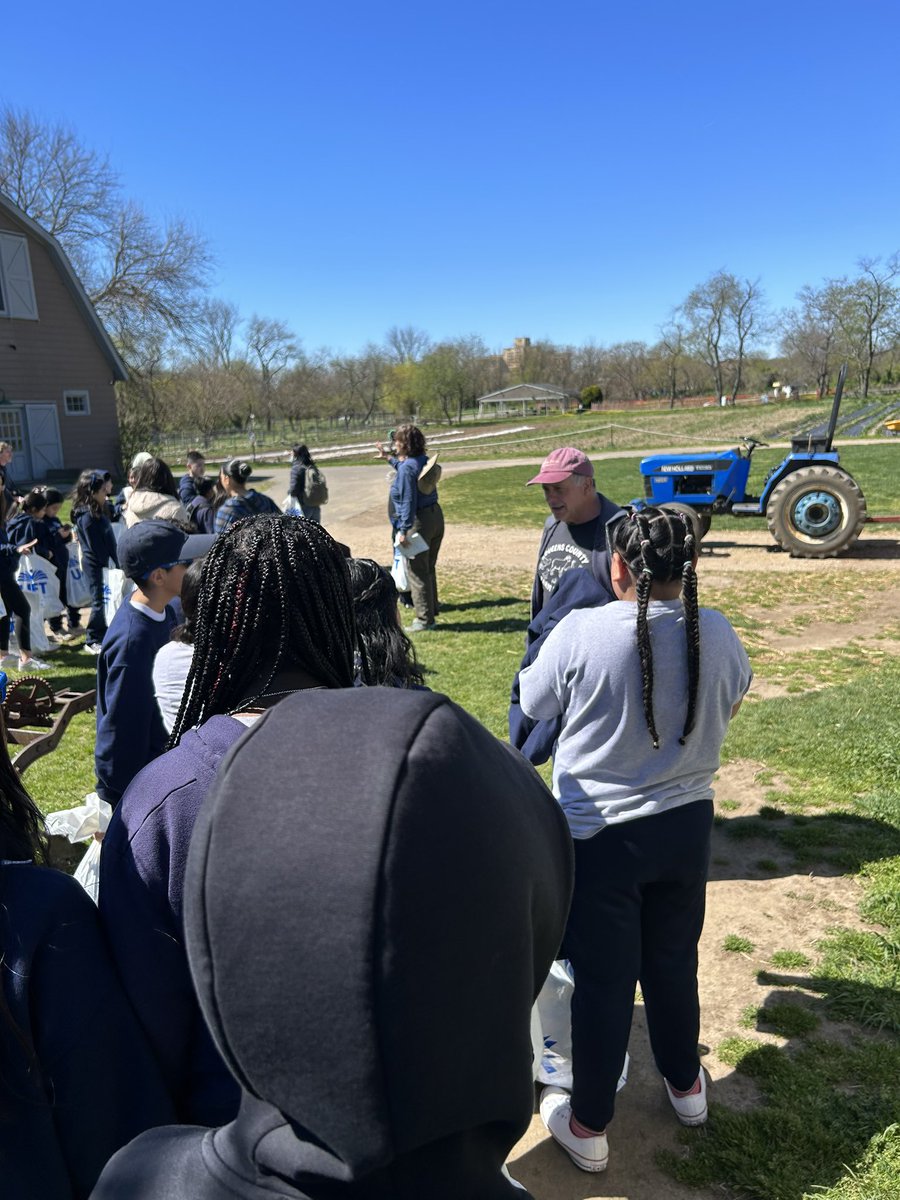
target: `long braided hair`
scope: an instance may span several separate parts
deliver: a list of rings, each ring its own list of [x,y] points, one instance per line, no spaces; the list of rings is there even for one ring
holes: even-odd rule
[[[696,552],[696,536],[689,515],[648,507],[640,511],[634,511],[615,527],[612,549],[620,554],[636,581],[637,601],[637,638],[642,680],[642,698],[645,717],[654,748],[659,749],[659,738],[653,710],[653,666],[648,611],[651,590],[654,583],[670,583],[682,578],[681,594],[687,640],[688,692],[687,712],[680,741],[682,746],[694,726],[700,671],[700,638],[696,572],[693,563]]]
[[[301,669],[329,688],[352,687],[354,680],[354,653],[357,639],[347,562],[336,542],[317,522],[286,514],[261,514],[238,520],[218,537],[203,562],[200,588],[193,625],[194,656],[169,744],[175,746],[184,732],[214,716],[252,703],[263,696],[279,672]]]

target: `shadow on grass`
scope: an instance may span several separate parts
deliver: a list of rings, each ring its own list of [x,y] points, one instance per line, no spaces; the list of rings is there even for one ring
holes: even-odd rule
[[[524,634],[528,627],[529,622],[527,618],[505,618],[476,622],[446,622],[441,615],[438,625],[438,632],[479,633],[511,633],[520,632]]]
[[[772,814],[741,817],[716,816],[714,828],[715,843],[709,879],[718,880],[734,878],[735,874],[728,869],[727,859],[730,842],[764,838],[791,855],[791,863],[783,868],[773,863],[771,875],[815,872],[820,875],[841,875],[860,872],[863,864],[900,856],[900,829],[884,820],[847,813],[832,813],[808,816],[785,814],[773,809]]]
[[[456,603],[441,604],[441,609],[443,613],[455,611],[459,612],[492,608],[500,608],[520,605],[528,603],[528,599],[521,597],[506,597],[498,599],[487,598]]]
[[[716,1049],[719,1058],[734,1068],[735,1075],[711,1086],[710,1120],[701,1137],[684,1136],[685,1150],[661,1155],[661,1165],[681,1182],[696,1187],[724,1186],[760,1200],[797,1200],[838,1183],[864,1156],[871,1143],[895,1120],[900,1104],[900,1042],[849,1028],[836,1031],[823,1030],[824,1021],[853,1019],[867,1012],[897,1013],[897,991],[863,982],[782,976],[789,989],[771,993],[755,1014],[755,1029],[787,1039],[783,1046],[761,1041],[751,1035],[729,1038]],[[753,1108],[730,1109],[725,1102],[741,1076],[751,1079],[759,1090],[759,1103]],[[843,997],[843,1007],[835,1010],[835,996]]]

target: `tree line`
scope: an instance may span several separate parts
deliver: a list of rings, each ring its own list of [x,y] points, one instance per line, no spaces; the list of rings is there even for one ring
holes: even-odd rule
[[[548,383],[582,396],[587,403],[656,399],[674,406],[682,397],[707,394],[733,402],[739,393],[768,390],[776,379],[822,395],[832,386],[840,361],[848,360],[862,396],[875,384],[895,382],[900,341],[900,253],[859,260],[855,274],[800,287],[795,306],[777,313],[768,308],[760,280],[741,278],[723,268],[693,288],[660,325],[656,340],[568,345],[536,339],[523,348],[513,368],[476,333],[436,340],[415,325],[395,326],[354,353],[305,349],[298,334],[278,317],[242,313],[234,303],[209,295],[213,256],[205,236],[178,218],[161,224],[126,195],[108,159],[86,146],[69,127],[41,122],[30,113],[8,107],[0,111],[0,190],[61,243],[131,371],[131,380],[118,390],[123,445],[150,445],[159,434],[188,428],[210,437],[214,431],[283,422],[299,427],[312,418],[365,424],[381,414],[406,414],[450,422],[459,421],[480,396],[518,382]]]

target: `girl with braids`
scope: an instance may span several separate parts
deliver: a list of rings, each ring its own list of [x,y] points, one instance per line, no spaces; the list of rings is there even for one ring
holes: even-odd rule
[[[194,654],[168,750],[137,774],[117,807],[105,837],[101,865],[100,911],[125,988],[161,1065],[180,1122],[213,1125],[230,1121],[236,1115],[239,1089],[223,1063],[202,1020],[191,979],[183,940],[182,899],[185,861],[194,823],[221,759],[261,712],[300,689],[352,688],[357,640],[348,567],[343,551],[319,523],[280,513],[239,520],[218,537],[204,560],[192,626]],[[335,745],[352,731],[335,729]]]
[[[78,883],[65,874],[46,867],[46,843],[43,820],[10,761],[4,726],[0,717],[0,1177],[3,1200],[82,1200],[89,1196],[103,1166],[114,1152],[144,1130],[172,1119],[173,1114],[148,1047],[122,991],[103,938],[96,907]]]
[[[530,717],[562,720],[554,755],[553,788],[569,822],[575,848],[576,884],[562,953],[571,960],[576,983],[572,1004],[573,1092],[545,1088],[540,1111],[551,1134],[581,1170],[602,1171],[609,1157],[605,1128],[613,1116],[616,1087],[627,1049],[636,984],[641,986],[652,1050],[670,1101],[683,1125],[699,1125],[707,1119],[706,1082],[698,1057],[699,1018],[697,947],[703,923],[712,815],[712,783],[729,720],[736,713],[752,679],[747,655],[724,615],[697,606],[697,548],[690,518],[653,507],[616,518],[607,528],[615,603],[571,612],[550,632],[534,663],[520,673],[522,710]]]

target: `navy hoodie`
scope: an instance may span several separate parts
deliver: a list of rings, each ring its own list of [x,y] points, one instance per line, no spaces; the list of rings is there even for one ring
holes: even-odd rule
[[[146,1128],[175,1119],[156,1065],[123,993],[103,938],[96,908],[79,884],[60,872],[26,863],[0,863],[0,990],[7,1011],[0,1018],[0,1190],[3,1200],[82,1200],[89,1195],[99,1173],[113,1152]]]
[[[223,1057],[243,1090],[238,1118],[216,1131],[181,1126],[144,1133],[111,1160],[94,1192],[95,1200],[417,1200],[511,1200],[524,1195],[501,1172],[503,1161],[529,1124],[534,1107],[530,1010],[559,946],[571,894],[573,850],[562,812],[529,763],[442,695],[398,689],[350,688],[301,692],[286,698],[259,719],[226,756],[194,828],[187,868],[184,921],[188,955],[203,1012]],[[475,1038],[480,1056],[477,1081],[467,1069]],[[354,730],[335,753],[335,731]]]

